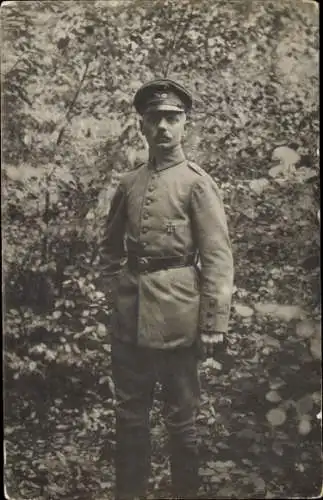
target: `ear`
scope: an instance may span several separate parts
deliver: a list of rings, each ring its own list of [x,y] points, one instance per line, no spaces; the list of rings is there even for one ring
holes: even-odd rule
[[[183,119],[183,128],[185,134],[186,131],[186,126],[188,119],[188,117],[186,113],[185,112]]]
[[[142,134],[144,134],[143,127],[144,129],[143,119],[141,116],[139,119],[139,127]]]
[[[185,138],[187,134],[187,129],[186,125],[188,120],[188,115],[185,113],[183,120],[182,131],[183,129],[182,136],[184,138]]]

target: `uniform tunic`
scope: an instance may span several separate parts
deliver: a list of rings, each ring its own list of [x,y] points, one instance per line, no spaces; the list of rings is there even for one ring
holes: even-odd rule
[[[103,243],[103,262],[109,265],[114,261],[119,262],[127,252],[134,252],[142,257],[161,257],[184,256],[194,253],[199,257],[200,269],[195,266],[176,267],[140,274],[130,271],[126,264],[120,271],[115,297],[115,308],[113,316],[113,335],[118,339],[145,347],[168,349],[189,346],[194,342],[200,332],[227,332],[233,283],[233,260],[226,219],[220,193],[216,183],[202,168],[186,160],[181,148],[172,155],[171,159],[158,165],[151,160],[137,169],[126,173],[121,180],[112,202],[106,225],[106,231]]]

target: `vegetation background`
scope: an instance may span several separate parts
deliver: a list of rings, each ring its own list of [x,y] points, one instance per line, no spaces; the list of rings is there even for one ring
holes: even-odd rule
[[[318,7],[315,2],[296,0],[265,1],[251,0],[153,0],[37,1],[4,2],[1,9],[2,35],[2,208],[4,300],[4,404],[5,480],[8,497],[15,499],[37,499],[100,500],[112,498],[114,474],[112,459],[114,445],[113,385],[110,375],[110,321],[112,281],[100,273],[100,234],[111,196],[121,174],[137,165],[146,155],[132,103],[133,94],[144,81],[167,74],[190,88],[196,98],[185,140],[186,155],[207,170],[217,181],[223,193],[235,257],[236,275],[229,338],[233,366],[222,365],[221,360],[204,363],[201,369],[203,393],[200,413],[202,498],[272,498],[320,495],[321,487],[321,360],[319,256],[319,188]],[[149,498],[167,498],[170,492],[165,430],[161,420],[158,396],[152,413],[153,459]]]

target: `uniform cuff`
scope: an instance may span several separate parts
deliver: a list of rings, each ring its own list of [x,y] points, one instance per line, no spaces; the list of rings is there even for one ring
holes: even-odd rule
[[[229,314],[226,313],[224,314],[219,313],[215,315],[214,327],[214,331],[219,332],[226,333],[228,330],[229,318]]]
[[[201,339],[203,343],[215,344],[219,344],[223,343],[224,339],[224,335],[223,333],[215,332],[203,332],[202,330],[201,335]]]
[[[230,305],[229,301],[226,303],[219,305],[214,297],[210,297],[202,294],[200,304],[200,310],[199,327],[201,332],[220,333],[224,333],[224,334],[228,331],[228,327],[230,312]]]

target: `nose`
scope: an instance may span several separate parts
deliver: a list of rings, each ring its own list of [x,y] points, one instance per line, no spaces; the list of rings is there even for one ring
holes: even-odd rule
[[[162,117],[159,122],[158,127],[161,129],[165,130],[167,127],[167,119],[166,121],[165,117]]]

